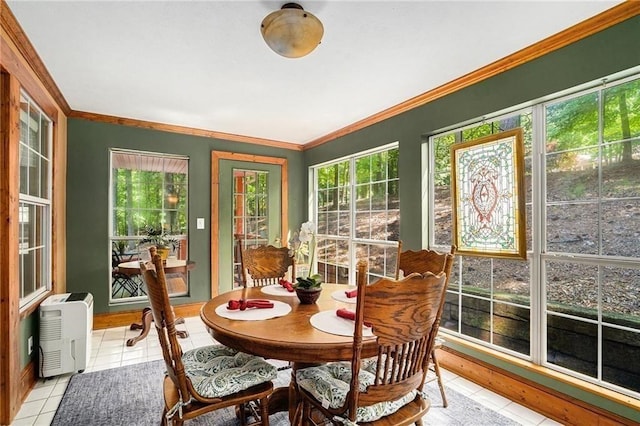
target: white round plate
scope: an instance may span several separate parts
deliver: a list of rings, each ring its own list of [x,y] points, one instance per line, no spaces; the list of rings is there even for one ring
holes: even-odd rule
[[[269,285],[271,286],[267,286],[261,287],[261,292],[269,295],[280,296],[296,296],[296,292],[295,291],[291,292],[289,292],[286,288],[281,285]]]
[[[345,286],[344,290],[339,290],[332,293],[331,296],[334,299],[343,302],[352,304],[356,304],[357,302],[357,297],[348,298],[345,293],[347,291],[351,291],[356,289],[356,287],[352,286]]]
[[[313,327],[324,332],[337,335],[353,337],[355,321],[336,316],[336,310],[328,310],[326,311],[322,311],[315,314],[310,318],[310,322]],[[363,329],[363,337],[372,337],[373,335],[370,328],[365,326]]]
[[[243,311],[239,310],[231,310],[227,309],[227,304],[220,305],[215,310],[216,314],[222,317],[235,320],[264,320],[287,315],[291,310],[291,306],[286,303],[274,300],[268,300],[274,304],[273,308],[262,309],[250,308]]]

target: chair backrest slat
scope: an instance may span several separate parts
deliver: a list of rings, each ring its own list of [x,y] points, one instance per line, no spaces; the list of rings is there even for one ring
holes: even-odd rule
[[[287,247],[277,248],[271,245],[246,248],[243,250],[241,255],[243,273],[249,276],[245,278],[244,286],[263,286],[279,284],[279,280],[286,277],[290,269],[291,271],[291,281],[295,281],[295,265],[294,258],[291,256]]]

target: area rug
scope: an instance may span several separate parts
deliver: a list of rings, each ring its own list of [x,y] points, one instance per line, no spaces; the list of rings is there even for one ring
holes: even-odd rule
[[[162,381],[165,369],[162,360],[88,373],[76,374],[71,378],[51,424],[55,426],[85,425],[98,426],[155,426],[160,424],[162,408]],[[450,425],[454,426],[489,425],[516,425],[519,424],[462,395],[451,389],[446,390],[449,403],[448,409],[442,407],[439,391],[435,382],[424,387],[432,400],[432,407],[425,419],[427,425]],[[239,424],[232,407],[202,416],[186,423],[188,425],[235,426]],[[289,426],[287,413],[278,413],[270,416],[270,425],[275,426]],[[278,377],[274,382],[274,386],[286,386],[290,379],[290,370],[279,371]]]

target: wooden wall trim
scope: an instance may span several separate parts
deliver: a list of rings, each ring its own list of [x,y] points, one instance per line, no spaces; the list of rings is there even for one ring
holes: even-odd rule
[[[219,244],[218,220],[219,214],[218,200],[219,194],[219,164],[220,160],[229,160],[268,164],[279,165],[281,169],[281,241],[286,242],[288,239],[288,160],[284,158],[254,155],[220,151],[212,151],[211,156],[211,215],[210,219],[211,235],[211,296],[212,298],[218,295],[219,281],[219,277],[216,272],[219,268],[218,262],[219,254],[218,250]]]
[[[304,150],[310,149],[335,139],[354,132],[428,103],[526,63],[580,40],[640,14],[640,1],[635,0],[625,2],[571,27],[488,65],[408,100],[337,130],[305,144]]]
[[[440,366],[479,385],[557,421],[567,425],[637,425],[637,422],[595,406],[502,369],[445,346],[438,354]]]
[[[281,141],[222,132],[160,123],[147,121],[93,113],[77,111],[71,111],[69,117],[76,118],[97,122],[120,125],[188,135],[219,139],[237,142],[254,144],[297,151],[303,151],[302,145]]]
[[[56,124],[59,120],[58,113],[59,109],[53,100],[46,95],[43,88],[32,76],[27,67],[14,51],[6,40],[3,37],[0,41],[0,60],[4,69],[10,74],[14,76],[19,80],[22,87],[28,94],[38,105],[49,118]]]
[[[128,326],[133,323],[140,323],[141,319],[141,312],[140,308],[135,310],[131,310],[119,312],[94,314],[93,319],[93,329],[96,330],[105,329],[115,327]],[[174,309],[174,313],[179,317],[190,317],[199,316],[201,307],[205,302],[198,302],[196,303],[178,305],[172,305]]]
[[[17,20],[4,0],[0,1],[0,24],[14,44],[19,53],[20,53],[36,76],[43,84],[46,90],[53,98],[65,115],[69,114],[71,110],[69,105],[64,97],[33,46],[22,29]]]
[[[0,362],[0,424],[9,424],[18,411],[21,403],[20,371],[19,318],[19,303],[20,299],[18,258],[18,228],[17,223],[19,199],[19,129],[20,87],[17,78],[4,72],[0,72],[0,142],[1,146],[0,153],[0,226],[0,345],[2,351]]]
[[[35,385],[37,380],[39,376],[38,368],[35,359],[27,364],[21,373],[20,378],[22,392],[20,396],[21,403],[25,400]]]

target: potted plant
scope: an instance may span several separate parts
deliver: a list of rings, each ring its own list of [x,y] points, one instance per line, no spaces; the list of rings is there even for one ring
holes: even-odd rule
[[[161,226],[155,227],[151,225],[147,225],[145,228],[145,236],[140,240],[138,244],[141,245],[155,246],[159,255],[161,256],[162,260],[166,260],[171,250],[175,250],[179,245],[178,239],[173,236],[166,234]]]
[[[322,288],[322,276],[318,274],[311,274],[316,250],[315,227],[312,222],[306,222],[302,224],[300,231],[296,234],[295,238],[298,244],[294,246],[296,257],[302,255],[308,255],[309,259],[307,272],[306,276],[300,276],[296,277],[296,281],[294,288],[301,303],[306,304],[311,304],[316,302],[320,295]]]

